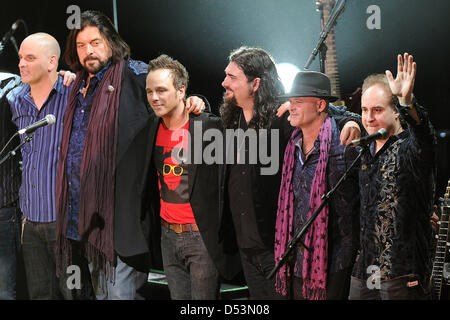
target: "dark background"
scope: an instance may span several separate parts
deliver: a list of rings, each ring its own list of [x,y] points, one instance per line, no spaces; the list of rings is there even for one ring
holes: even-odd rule
[[[242,45],[262,47],[272,54],[277,63],[288,62],[303,68],[320,35],[320,17],[313,0],[155,0],[149,1],[127,0],[117,0],[117,13],[119,32],[131,48],[133,58],[146,62],[162,53],[172,56],[184,64],[190,73],[190,84],[189,93],[199,93],[207,96],[216,113],[224,92],[221,85],[229,52]],[[439,171],[437,195],[442,196],[446,182],[450,175],[449,165],[450,157],[450,101],[448,93],[450,86],[450,64],[448,60],[450,49],[450,0],[349,0],[335,28],[337,53],[342,93],[351,93],[359,86],[366,75],[390,69],[396,75],[396,54],[406,52],[412,54],[418,64],[418,68],[414,92],[420,103],[429,108],[432,121],[438,132],[438,151]],[[24,19],[30,33],[41,31],[53,34],[63,49],[68,32],[66,22],[70,15],[66,11],[70,5],[78,5],[82,11],[89,9],[102,11],[113,19],[113,0],[89,1],[63,0],[32,2],[13,1],[3,2],[0,14],[0,36],[8,31],[14,21]],[[18,59],[14,48],[9,42],[0,58],[0,70],[18,73]],[[378,5],[381,10],[381,30],[369,30],[365,23],[372,13],[365,13],[369,5]],[[19,45],[25,36],[25,28],[21,24],[14,35]],[[319,70],[318,58],[311,65],[310,70]],[[61,59],[60,68],[68,68]]]

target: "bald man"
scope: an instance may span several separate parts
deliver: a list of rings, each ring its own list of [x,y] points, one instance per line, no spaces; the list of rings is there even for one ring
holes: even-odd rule
[[[61,138],[63,117],[66,107],[70,86],[64,86],[64,77],[57,72],[60,49],[59,45],[55,38],[45,33],[36,33],[25,38],[21,44],[19,52],[19,66],[22,84],[6,95],[11,108],[12,119],[19,129],[24,128],[52,113],[57,119],[53,125],[40,128],[33,133],[29,134],[33,139],[21,147],[22,159],[22,182],[19,195],[20,208],[24,217],[22,240],[22,249],[27,279],[28,291],[30,299],[61,299],[65,297],[70,298],[70,293],[64,280],[60,282],[56,276],[54,251],[55,243],[55,181],[59,147]],[[21,140],[25,139],[28,135],[22,134]]]

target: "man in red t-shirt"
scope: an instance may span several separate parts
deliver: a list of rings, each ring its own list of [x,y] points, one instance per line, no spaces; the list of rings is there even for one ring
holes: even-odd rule
[[[155,141],[147,152],[151,154],[152,163],[149,170],[156,169],[159,195],[159,202],[151,207],[159,207],[159,214],[161,221],[161,249],[164,269],[172,299],[217,299],[219,291],[219,272],[226,278],[232,278],[240,268],[237,252],[222,236],[219,240],[219,234],[232,234],[223,229],[224,224],[220,221],[219,206],[219,164],[191,163],[189,154],[194,148],[194,143],[202,143],[201,150],[210,142],[205,142],[201,139],[194,139],[194,127],[201,126],[202,131],[209,129],[222,130],[220,118],[206,113],[197,116],[190,114],[185,107],[185,101],[188,76],[186,69],[177,61],[164,54],[149,62],[146,86],[147,98],[156,116],[156,130],[152,131],[150,141]],[[152,179],[148,183],[152,185]]]

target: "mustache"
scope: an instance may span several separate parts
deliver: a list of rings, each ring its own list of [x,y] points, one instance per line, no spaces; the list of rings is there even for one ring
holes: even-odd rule
[[[100,59],[98,57],[94,56],[89,56],[83,59],[84,63],[85,63],[90,60],[95,60],[100,61]]]

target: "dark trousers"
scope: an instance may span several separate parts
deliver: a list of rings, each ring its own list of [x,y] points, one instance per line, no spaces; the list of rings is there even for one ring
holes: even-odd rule
[[[347,300],[349,295],[352,267],[347,268],[327,275],[326,296],[326,300]],[[303,279],[294,276],[292,280],[292,284],[291,299],[296,300],[305,300],[302,293]]]
[[[426,300],[430,299],[430,293],[428,289],[419,279],[416,275],[411,274],[408,275],[397,277],[393,279],[385,280],[380,282],[379,289],[376,288],[370,289],[366,280],[362,280],[351,276],[350,294],[348,299],[352,300]]]
[[[23,229],[22,248],[24,262],[28,287],[29,298],[33,300],[48,300],[63,299],[62,291],[63,285],[56,276],[55,254],[56,232],[56,226],[55,222],[47,223],[32,222],[27,220],[24,225]]]
[[[69,240],[71,243],[71,264],[64,260],[63,266],[67,266],[61,270],[60,281],[64,286],[62,292],[66,300],[94,300],[94,291],[92,285],[89,269],[84,246],[81,242],[77,241]]]
[[[275,289],[275,276],[271,279],[266,278],[275,266],[274,253],[268,250],[252,250],[240,249],[241,260],[244,274],[250,295],[250,299],[255,300],[277,300],[282,299],[282,296],[277,293]]]

